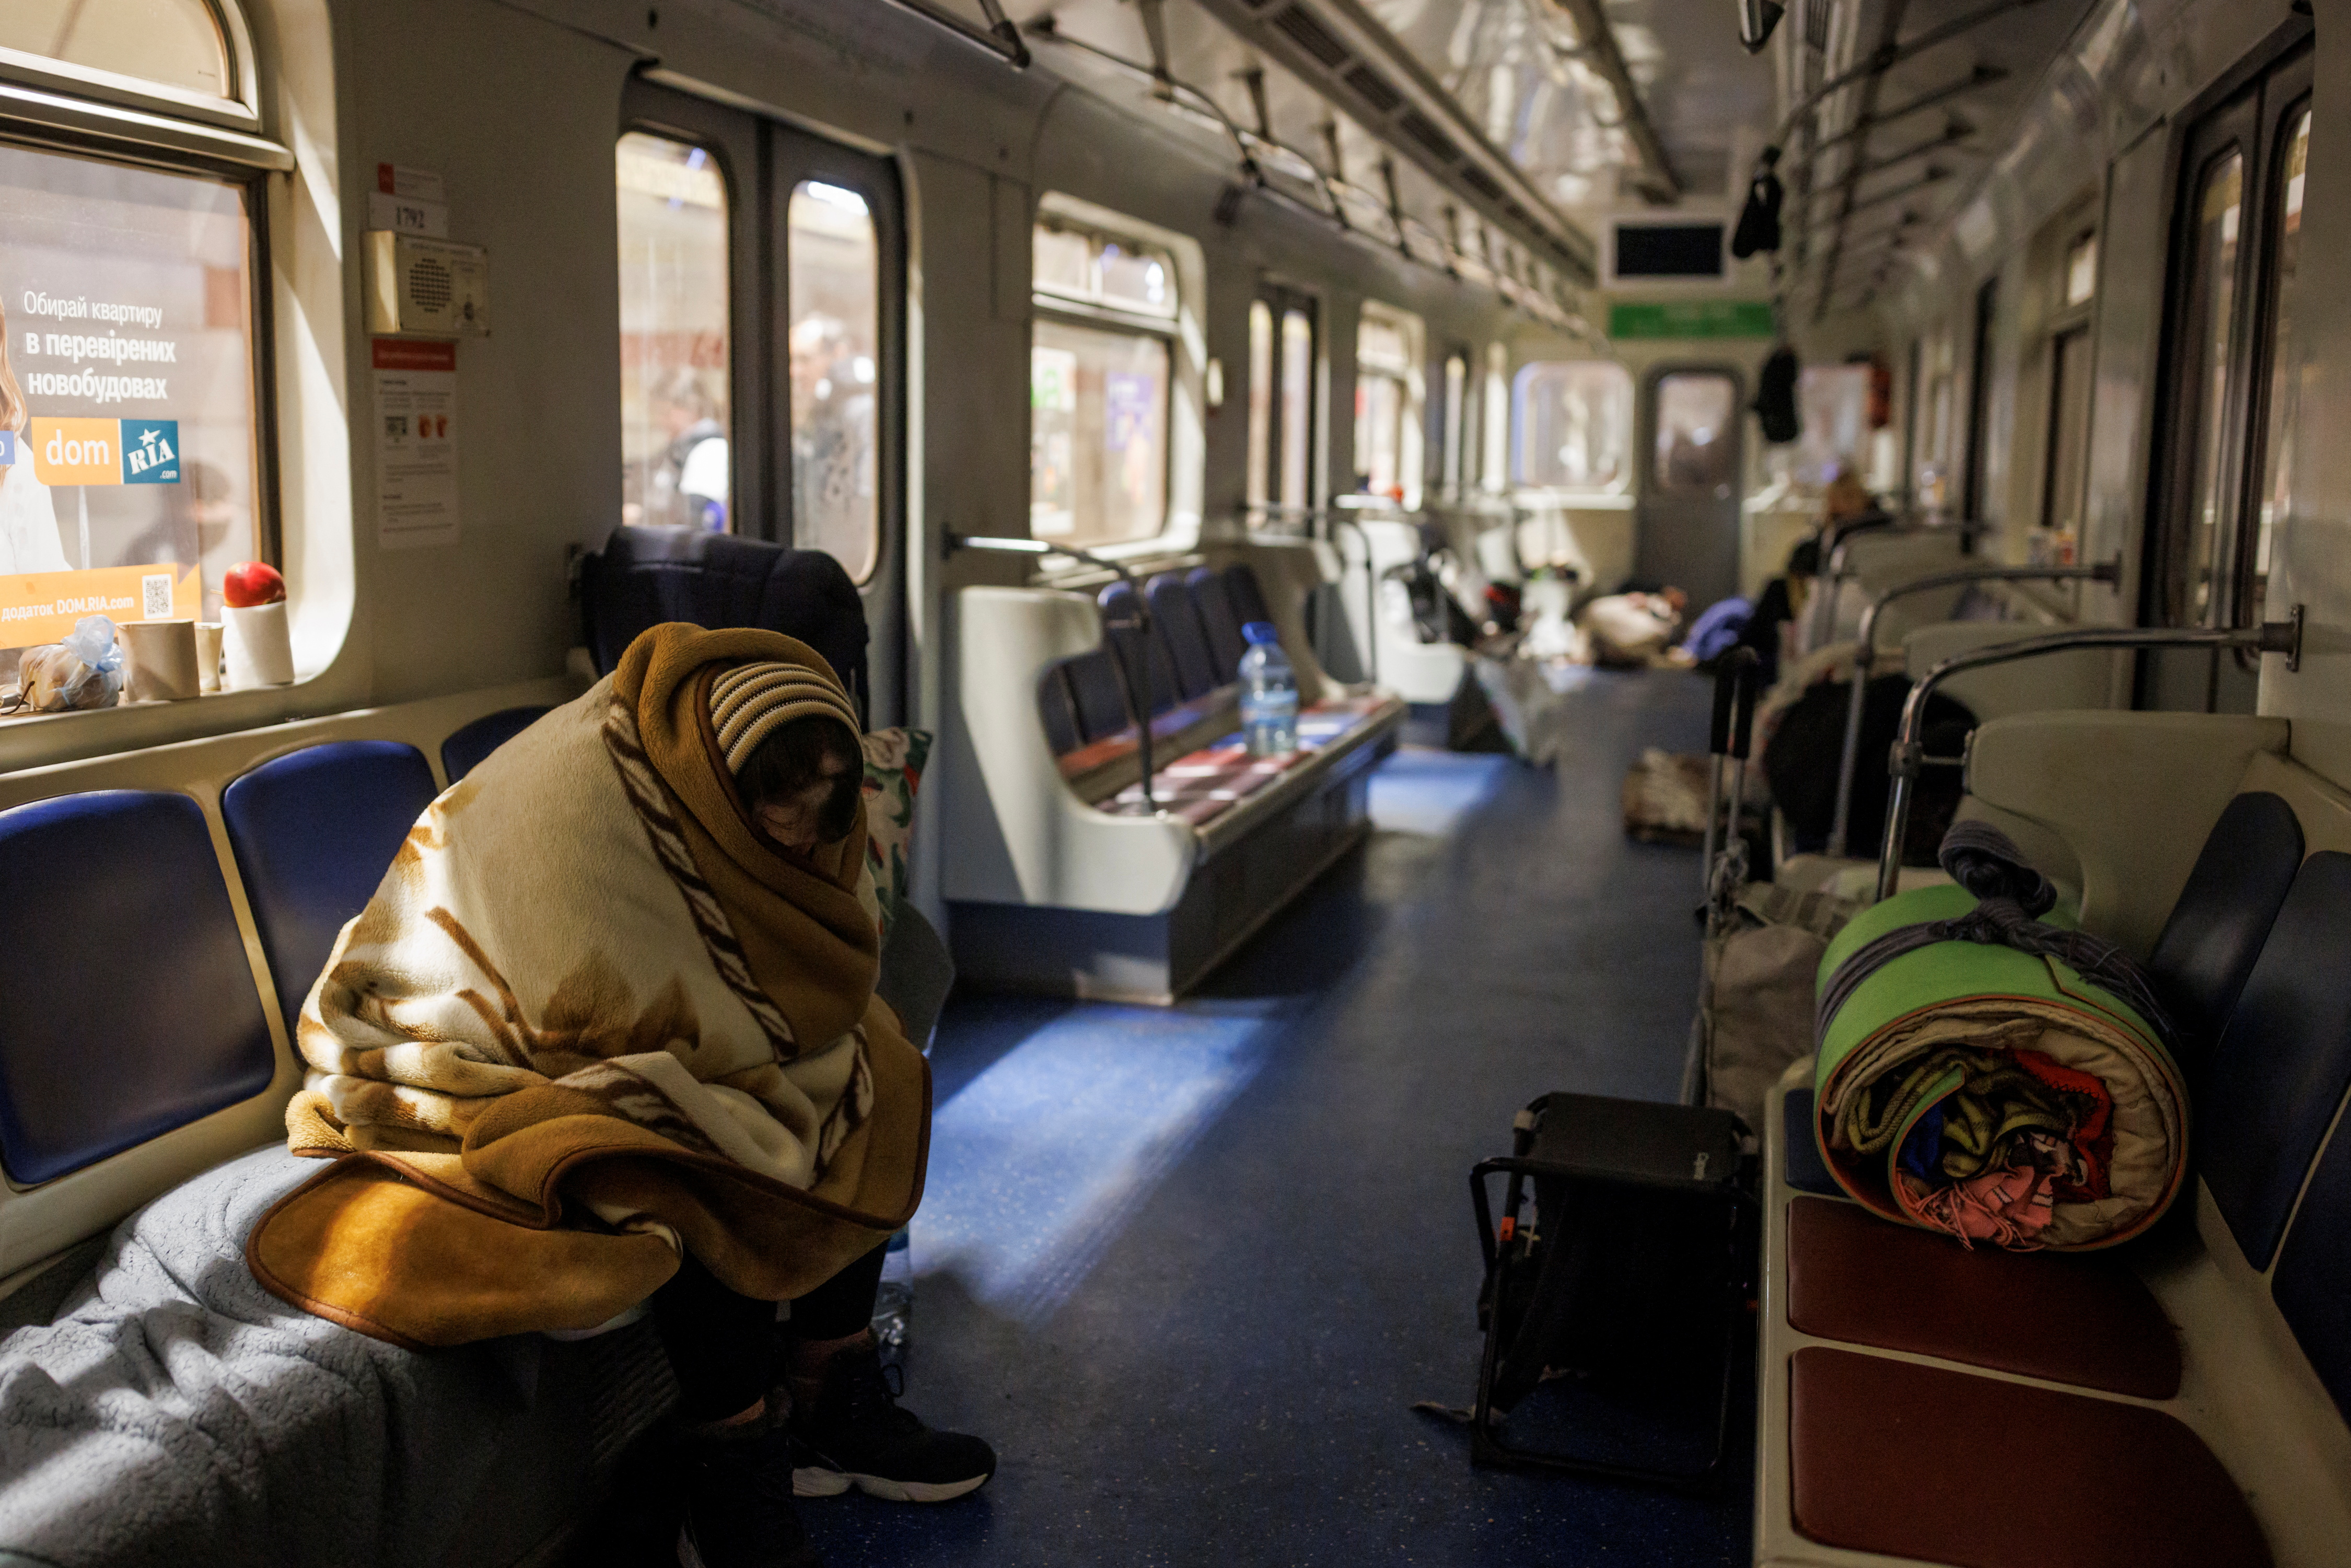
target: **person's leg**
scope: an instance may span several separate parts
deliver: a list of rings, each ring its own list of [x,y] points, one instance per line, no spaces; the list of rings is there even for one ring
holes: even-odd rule
[[[885,1252],[879,1246],[791,1305],[791,1345],[785,1370],[792,1401],[791,1431],[801,1450],[795,1455],[794,1487],[797,1496],[835,1496],[853,1485],[870,1495],[905,1501],[944,1501],[976,1490],[989,1479],[997,1464],[990,1446],[976,1437],[931,1430],[911,1412],[898,1407],[870,1327]]]
[[[821,1568],[819,1557],[808,1543],[782,1479],[792,1466],[789,1435],[765,1419],[774,1365],[776,1304],[735,1293],[688,1256],[674,1277],[651,1298],[652,1314],[682,1393],[680,1414],[686,1427],[682,1466],[683,1515],[675,1553],[682,1568]]]

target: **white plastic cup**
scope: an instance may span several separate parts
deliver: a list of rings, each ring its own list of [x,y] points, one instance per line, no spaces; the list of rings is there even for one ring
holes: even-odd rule
[[[249,607],[228,606],[224,609],[224,649],[226,664],[226,687],[235,690],[291,684],[295,678],[286,601],[282,601]]]
[[[127,696],[133,702],[190,700],[199,695],[200,686],[195,622],[189,620],[152,620],[123,622],[119,628],[127,657]]]
[[[200,692],[215,695],[222,690],[222,668],[224,628],[222,622],[195,622],[196,666]]]

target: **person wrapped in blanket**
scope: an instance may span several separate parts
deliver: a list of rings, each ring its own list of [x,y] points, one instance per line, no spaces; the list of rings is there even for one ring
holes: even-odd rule
[[[2109,1245],[2150,1225],[2179,1190],[2187,1129],[2186,1089],[2168,1047],[2171,1026],[2143,974],[2126,956],[2098,936],[2043,922],[2056,892],[2001,833],[1983,822],[1960,821],[1945,836],[1940,859],[1959,885],[1915,889],[1858,915],[1823,957],[1816,1034],[1821,1045],[1817,1089],[1821,1142],[1841,1186],[1888,1218],[2017,1250]]]
[[[427,808],[368,905],[342,932],[295,1029],[309,1073],[287,1112],[290,1148],[332,1163],[262,1218],[246,1247],[254,1277],[280,1298],[371,1336],[422,1350],[522,1333],[592,1333],[648,1308],[678,1383],[684,1520],[675,1552],[685,1568],[817,1568],[790,1500],[858,1490],[894,1500],[942,1501],[984,1484],[996,1458],[979,1438],[933,1430],[894,1403],[870,1328],[886,1241],[915,1211],[927,1159],[929,1068],[875,987],[881,945],[858,714],[835,674],[810,647],[773,632],[666,623],[641,634],[603,682],[518,735]]]

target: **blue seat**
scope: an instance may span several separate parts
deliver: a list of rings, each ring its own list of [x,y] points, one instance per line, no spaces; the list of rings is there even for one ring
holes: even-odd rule
[[[1155,630],[1171,660],[1182,699],[1188,700],[1203,696],[1233,677],[1228,674],[1220,677],[1195,601],[1180,574],[1166,571],[1151,578],[1144,588]]]
[[[440,751],[446,780],[453,785],[467,775],[494,751],[552,709],[545,704],[507,708],[481,716],[458,728],[443,741]]]
[[[423,753],[404,743],[371,740],[323,743],[269,760],[237,778],[222,793],[222,812],[289,1033],[343,926],[371,898],[411,828],[436,794],[433,777]]]
[[[2314,1172],[2283,1246],[2271,1286],[2273,1299],[2338,1409],[2351,1419],[2351,1138],[2338,1128]]]
[[[1258,622],[1270,622],[1274,619],[1254,570],[1245,561],[1226,567],[1222,575],[1233,612],[1243,624]]]
[[[1205,566],[1191,570],[1185,582],[1191,594],[1207,639],[1210,654],[1222,679],[1233,679],[1247,648],[1240,617],[1236,612],[1226,580],[1217,570]]]
[[[1084,742],[1067,669],[1062,664],[1048,667],[1039,677],[1039,698],[1040,714],[1050,747],[1057,757],[1069,754]]]
[[[836,559],[822,550],[802,549],[686,527],[624,527],[614,529],[603,550],[583,562],[582,594],[591,654],[599,673],[610,673],[632,640],[654,624],[678,620],[708,628],[758,627],[783,632],[812,646],[829,664],[855,700],[862,718],[869,714],[868,626],[857,587]]]
[[[1067,661],[1062,666],[1074,706],[1078,730],[1084,742],[1099,741],[1120,733],[1134,723],[1115,659],[1106,647],[1097,649]]]
[[[17,1184],[47,1182],[261,1092],[271,1083],[277,1064],[260,998],[204,814],[194,800],[180,793],[115,790],[73,795],[1,811],[0,815],[0,1163]]]
[[[2252,1268],[2268,1268],[2306,1174],[2351,1082],[2351,967],[2343,958],[2351,946],[2351,854],[2322,851],[2304,862],[2208,1065],[2193,1084],[2202,1176]]]
[[[1842,1197],[1842,1190],[1820,1154],[1814,1123],[1815,1090],[1810,1086],[1792,1089],[1783,1098],[1784,1173],[1789,1185],[1802,1191],[1833,1197]]]
[[[1141,689],[1147,681],[1149,710],[1155,716],[1167,711],[1182,700],[1176,673],[1167,651],[1155,628],[1147,635],[1135,631],[1137,595],[1124,581],[1104,588],[1098,596],[1110,641],[1123,659],[1131,680]],[[1144,693],[1139,688],[1134,695],[1141,699]]]
[[[2210,1050],[2238,1000],[2302,862],[2304,841],[2299,821],[2290,806],[2274,792],[2254,791],[2236,796],[2218,819],[2150,954],[2147,969],[2180,1031],[2181,1064],[2192,1073],[2199,1058]]]

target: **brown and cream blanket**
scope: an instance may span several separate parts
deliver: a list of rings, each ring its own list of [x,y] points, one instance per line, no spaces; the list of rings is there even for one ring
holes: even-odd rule
[[[296,1040],[310,1072],[287,1113],[291,1148],[334,1163],[273,1208],[253,1230],[246,1260],[263,1285],[292,1303],[394,1343],[443,1346],[526,1330],[590,1328],[646,1297],[689,1251],[734,1291],[777,1301],[805,1292],[905,1223],[920,1198],[929,1126],[928,1066],[873,991],[878,946],[862,809],[848,839],[799,857],[753,828],[711,728],[708,685],[727,668],[756,659],[804,664],[853,733],[855,713],[819,654],[780,633],[670,624],[644,632],[609,678],[509,742],[434,803],[412,831],[371,904],[345,928],[300,1014]]]

